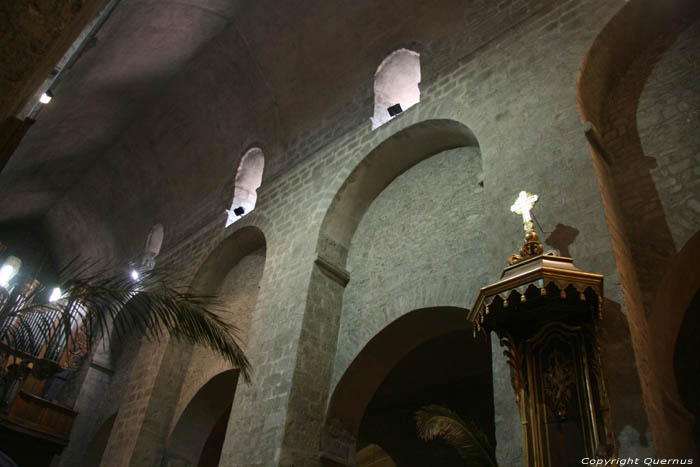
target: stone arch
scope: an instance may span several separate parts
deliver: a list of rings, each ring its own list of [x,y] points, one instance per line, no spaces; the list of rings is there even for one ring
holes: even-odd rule
[[[245,256],[266,246],[266,241],[263,233],[257,226],[246,226],[232,233],[222,240],[220,244],[211,251],[196,273],[192,282],[193,287],[206,292],[212,292],[221,285],[229,270]]]
[[[256,300],[260,282],[264,269],[267,252],[266,238],[261,230],[255,226],[245,226],[223,239],[220,244],[211,251],[196,273],[191,285],[198,291],[217,295],[225,307],[230,306],[231,293],[240,295],[247,291],[229,287],[232,274],[254,276],[251,283],[244,284],[250,295],[246,308],[233,316],[236,322],[234,323],[239,330],[239,337],[242,341],[246,340]],[[245,265],[245,271],[236,271],[240,266],[241,262],[253,257],[260,258],[253,264]]]
[[[262,150],[258,147],[252,147],[245,152],[241,159],[236,173],[234,185],[234,194],[230,210],[228,210],[228,218],[225,227],[227,227],[239,219],[252,211],[255,207],[257,199],[257,189],[261,186],[264,167],[264,155]]]
[[[463,306],[486,281],[485,272],[479,265],[483,264],[483,250],[474,238],[485,230],[483,190],[479,184],[481,169],[481,154],[477,147],[460,147],[435,154],[419,162],[398,176],[377,195],[363,214],[351,240],[346,263],[349,281],[343,293],[336,353],[331,388],[366,342],[390,322],[410,310],[435,306]]]
[[[337,265],[343,268],[352,237],[363,215],[377,195],[397,177],[421,161],[435,154],[450,149],[469,146],[479,147],[478,141],[470,129],[458,121],[447,119],[435,119],[420,122],[402,129],[389,137],[372,150],[355,168],[338,190],[329,207],[322,223],[317,251],[328,260],[337,259]]]
[[[303,337],[299,341],[289,406],[294,407],[296,403],[305,407],[304,413],[293,411],[287,413],[287,427],[298,423],[310,423],[306,418],[308,413],[325,414],[327,405],[327,398],[331,390],[343,302],[344,289],[350,278],[345,266],[353,235],[365,213],[377,196],[398,177],[421,162],[441,152],[459,148],[478,148],[478,143],[470,129],[458,121],[447,119],[432,119],[413,124],[408,119],[396,123],[401,129],[389,136],[365,156],[339,187],[327,210],[320,229],[316,250],[317,256],[310,280],[301,332]],[[280,459],[291,459],[299,448],[294,433],[287,430]],[[322,420],[316,417],[311,423],[320,443]],[[375,133],[377,141],[389,131],[382,129]],[[308,388],[317,388],[318,392],[310,401]],[[402,313],[415,308],[401,306]]]
[[[227,372],[235,372],[237,380],[238,370],[206,348],[171,339],[164,350],[156,349],[161,356],[152,392],[173,394],[166,401],[151,399],[146,409],[149,419],[149,426],[158,426],[145,436],[158,436],[158,451],[148,453],[154,464],[161,460],[166,466],[170,460],[179,466],[177,459],[191,458],[195,455],[190,449],[181,452],[176,449],[170,453],[166,448],[170,433],[182,418],[189,405],[194,421],[199,419],[196,410],[201,404],[190,406],[191,402],[204,386],[218,375]],[[265,237],[261,230],[252,225],[233,232],[216,245],[196,273],[191,284],[199,293],[217,293],[229,274],[236,269],[244,276],[251,272],[242,263],[253,255],[260,260],[258,274],[262,275],[266,244]],[[217,427],[217,440],[212,440],[203,435],[197,438],[198,447],[210,454],[218,450],[212,448],[223,442],[224,433],[230,413],[219,414],[219,418],[214,418],[211,411],[204,406],[209,416],[205,424]],[[258,287],[255,283],[252,305],[242,310],[250,320],[257,297]],[[116,455],[116,442],[110,441],[105,455]],[[230,394],[216,393],[233,400],[235,387],[230,387]],[[229,311],[224,300],[223,313]],[[129,384],[139,384],[133,377]],[[172,388],[178,388],[177,393],[172,393]],[[239,340],[244,340],[245,336],[239,335]],[[230,315],[222,317],[230,321]]]
[[[663,309],[655,305],[656,295],[663,293],[664,273],[676,255],[678,243],[683,244],[698,226],[698,219],[688,219],[681,201],[692,198],[698,187],[684,186],[674,176],[673,164],[684,164],[683,158],[697,151],[698,139],[671,136],[660,152],[649,145],[650,134],[655,140],[680,126],[659,109],[662,101],[673,102],[677,96],[671,93],[652,106],[643,99],[661,85],[656,71],[668,77],[683,79],[683,73],[692,73],[692,68],[678,69],[678,60],[669,74],[665,58],[697,49],[697,31],[700,26],[700,10],[696,2],[682,0],[660,3],[648,0],[637,0],[627,3],[603,29],[593,43],[584,60],[577,83],[577,100],[582,120],[591,126],[586,133],[594,163],[623,292],[628,321],[647,412],[657,454],[670,456],[689,451],[683,436],[671,435],[687,423],[675,386],[667,384],[673,377],[671,356],[675,334],[666,322],[671,314],[679,314],[669,322],[676,322],[685,308]],[[668,89],[678,90],[680,86],[670,81],[661,83]],[[695,146],[676,150],[676,140]],[[677,47],[679,40],[683,44],[695,44],[695,48]],[[683,223],[687,229],[682,233],[675,226]],[[700,95],[696,85],[695,100]],[[660,345],[668,347],[663,352]],[[655,115],[649,115],[653,107]]]
[[[141,341],[135,336],[125,336],[124,340],[109,343],[109,339],[104,339],[95,348],[95,352],[86,367],[87,373],[79,373],[73,378],[83,376],[80,392],[75,406],[79,414],[73,427],[69,444],[62,454],[59,466],[83,465],[96,467],[100,465],[100,460],[108,448],[109,441],[118,430],[119,422],[115,423],[117,418],[125,414],[117,411],[123,404],[127,404],[128,399],[133,393],[128,384],[134,374],[133,370],[140,360],[144,346],[150,345]],[[93,407],[93,410],[86,410],[82,407]],[[92,439],[86,447],[85,442]]]
[[[201,467],[216,467],[218,463],[225,432],[226,425],[234,397],[239,374],[238,370],[229,370],[217,374],[199,388],[195,395],[190,399],[185,409],[178,419],[168,439],[166,451],[168,465],[197,465]]]
[[[435,342],[436,338],[457,333],[464,344],[465,353],[475,356],[473,364],[488,373],[488,384],[491,385],[491,349],[489,341],[482,338],[472,340],[470,332],[471,326],[466,319],[467,310],[455,307],[439,307],[415,310],[405,314],[388,325],[370,340],[347,369],[332,394],[326,416],[321,444],[322,458],[326,459],[328,466],[334,462],[344,465],[354,465],[356,445],[365,413],[378,390],[387,380],[387,376],[405,357],[426,344]],[[387,446],[385,447],[390,456],[397,460]],[[491,393],[491,407],[493,402]]]
[[[248,333],[257,301],[260,280],[264,271],[266,255],[266,240],[262,231],[256,226],[246,226],[234,232],[222,240],[210,253],[197,271],[192,282],[193,288],[202,293],[218,295],[224,317],[237,327],[239,342],[245,347]],[[218,374],[231,369],[230,364],[222,359],[215,356],[207,349],[196,347],[187,351],[187,358],[177,364],[182,368],[183,383],[179,398],[174,409],[174,419],[178,418],[201,385]]]
[[[659,430],[664,432],[654,435],[657,446],[661,440],[663,447],[670,446],[681,455],[697,456],[697,447],[693,441],[694,418],[679,390],[677,371],[679,367],[688,363],[685,359],[697,359],[697,355],[689,355],[682,350],[697,340],[697,335],[688,336],[683,326],[690,325],[693,318],[689,309],[700,288],[700,272],[697,267],[700,260],[700,229],[673,258],[658,288],[658,292],[653,303],[649,323],[651,352],[655,357],[658,380],[663,382],[659,389],[665,417],[659,421],[662,425]],[[672,440],[663,438],[664,434]]]
[[[659,34],[666,34],[676,28],[682,17],[692,9],[694,1],[690,0],[673,0],[661,3],[651,0],[636,0],[626,3],[614,17],[608,22],[595,39],[584,58],[577,80],[577,101],[581,118],[584,123],[589,122],[599,130],[603,116],[607,94],[624,73],[641,50],[647,47]]]
[[[400,105],[402,112],[420,101],[420,90],[418,86],[421,80],[420,56],[419,52],[403,48],[394,51],[385,58],[378,67],[374,79],[374,113],[371,119],[373,130],[392,119],[396,114],[392,115],[388,110],[391,106]]]
[[[115,412],[103,422],[88,445],[81,464],[86,467],[97,467],[101,464],[102,457],[116,419],[117,413]]]

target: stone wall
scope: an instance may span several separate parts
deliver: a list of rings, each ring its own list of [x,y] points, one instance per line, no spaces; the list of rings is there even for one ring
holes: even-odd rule
[[[227,95],[221,104],[218,93],[230,71],[235,36],[226,32],[174,79],[165,94],[180,97],[149,110],[110,152],[108,156],[149,159],[148,167],[100,165],[89,174],[90,181],[73,192],[61,205],[88,206],[100,203],[100,198],[84,201],[107,176],[133,181],[129,186],[149,185],[150,205],[143,209],[136,194],[114,215],[131,221],[108,220],[122,254],[141,247],[142,236],[155,221],[165,224],[164,260],[194,275],[212,251],[242,228],[256,225],[264,234],[267,244],[265,265],[247,340],[247,352],[255,371],[252,385],[238,385],[220,465],[318,466],[320,441],[333,385],[366,341],[394,319],[419,303],[466,306],[478,287],[495,280],[522,240],[520,222],[508,209],[522,188],[541,195],[534,213],[546,234],[562,224],[579,232],[566,246],[580,268],[606,275],[606,297],[621,305],[622,293],[588,147],[576,106],[576,80],[582,60],[599,30],[624,2],[569,1],[545,4],[523,16],[511,1],[514,22],[494,36],[479,36],[475,26],[473,47],[431,70],[446,49],[464,47],[459,35],[436,51],[422,50],[421,102],[372,133],[368,126],[373,103],[348,107],[347,122],[328,130],[336,121],[301,122],[320,131],[300,131],[281,144],[267,101],[258,95],[239,102]],[[477,164],[475,148],[445,152],[405,170],[360,213],[352,246],[330,241],[323,225],[339,191],[358,180],[347,179],[369,154],[392,136],[410,138],[418,126],[440,120],[454,122],[471,131],[478,141],[482,161]],[[143,436],[144,414],[157,412],[161,426],[170,426],[186,395],[151,397],[172,380],[157,377],[166,370],[185,380],[185,369],[160,365],[158,352],[151,352],[126,386],[133,399],[122,405],[111,444],[116,464],[125,465],[132,451],[123,448],[124,460],[116,458],[120,446],[164,443],[163,431],[152,437]],[[259,142],[266,156],[266,170],[255,210],[224,231],[224,209],[234,193],[229,188],[239,159],[251,142]],[[627,399],[629,408],[617,414],[616,426],[626,433],[620,445],[620,456],[648,454],[648,429],[637,386],[616,383],[610,390],[612,405]],[[493,346],[496,420],[505,427],[519,424],[505,366]],[[518,465],[517,434],[497,432],[503,465]],[[370,325],[359,318],[369,310],[384,309]],[[626,326],[624,319],[610,323],[614,332]],[[350,281],[344,289],[346,258]],[[353,323],[362,321],[365,327],[358,333]],[[190,188],[192,179],[208,181]],[[359,89],[362,102],[371,95]],[[244,92],[250,84],[235,83]],[[142,221],[132,214],[147,212]],[[412,249],[423,241],[425,250]],[[630,348],[614,349],[631,354]]]
[[[673,347],[684,310],[653,309],[653,303],[666,292],[659,287],[679,250],[698,229],[700,217],[696,208],[698,187],[697,181],[699,140],[697,130],[699,104],[697,83],[694,77],[698,54],[697,27],[698,10],[696,6],[672,21],[667,18],[665,26],[636,50],[628,68],[621,70],[601,112],[602,151],[607,162],[603,171],[608,174],[601,179],[603,189],[611,199],[606,208],[622,282],[636,356],[649,417],[656,426],[655,438],[661,455],[678,455],[684,451],[692,455],[696,448],[687,444],[687,436],[670,436],[671,431],[690,433],[689,415],[682,406],[677,393],[672,361]]]
[[[372,337],[397,318],[415,309],[437,306],[463,306],[472,302],[478,289],[489,280],[483,272],[481,255],[486,228],[482,223],[481,157],[478,148],[466,147],[439,153],[423,161],[398,177],[377,197],[363,217],[353,238],[347,263],[350,280],[345,290],[331,388],[335,387],[350,363]]]
[[[700,86],[694,78],[700,53],[697,38],[699,25],[695,23],[676,38],[676,32],[658,38],[647,50],[643,50],[611,92],[607,112],[606,125],[603,130],[605,145],[612,158],[614,181],[625,220],[633,254],[638,261],[637,268],[644,296],[645,307],[649,306],[665,264],[671,256],[683,246],[700,224],[700,206],[698,202],[698,177],[700,162],[697,158],[700,142],[697,130],[700,104]]]
[[[650,171],[666,216],[670,233],[676,250],[680,250],[697,230],[700,222],[700,134],[697,130],[700,126],[700,80],[696,79],[700,70],[700,22],[696,21],[681,32],[665,53],[657,58],[641,93],[636,111],[636,122],[643,154],[647,157],[655,159],[655,166]],[[641,216],[646,217],[640,202],[635,208]],[[625,131],[625,127],[616,127],[617,131]]]
[[[60,459],[59,466],[94,465],[86,462],[83,456],[92,449],[96,434],[105,422],[117,413],[124,402],[134,398],[134,394],[126,394],[127,386],[134,367],[138,365],[137,359],[140,342],[137,338],[132,338],[120,343],[112,343],[112,350],[107,342],[100,342],[81,369],[69,382],[77,386],[73,388],[67,386],[63,392],[61,402],[73,406],[79,414],[90,414],[78,417],[71,433],[70,443],[65,449]],[[95,462],[98,453],[93,453]]]
[[[219,297],[221,301],[225,319],[239,328],[240,343],[244,349],[248,334],[252,315],[257,299],[260,280],[262,276],[265,263],[265,251],[263,249],[254,252],[240,260],[228,273],[220,289]],[[231,368],[230,364],[213,354],[209,350],[199,347],[194,347],[191,354],[189,364],[180,393],[180,397],[173,416],[173,428],[179,419],[180,415],[197,391],[214,376]]]
[[[581,16],[560,10],[519,32],[518,40],[528,42],[535,56],[524,55],[515,41],[495,46],[489,52],[436,79],[422,90],[422,102],[369,136],[359,128],[354,138],[344,137],[332,148],[325,149],[315,160],[327,163],[325,154],[336,153],[335,161],[342,155],[341,148],[350,147],[353,158],[346,171],[334,176],[334,183],[337,187],[356,165],[377,143],[363,148],[364,141],[383,141],[389,135],[429,117],[451,117],[463,122],[473,130],[480,144],[484,161],[484,203],[493,208],[486,217],[486,225],[508,225],[512,180],[528,180],[526,189],[541,193],[553,192],[558,194],[542,204],[545,212],[540,221],[551,228],[558,223],[575,226],[581,233],[570,249],[580,267],[604,273],[614,281],[615,273],[592,171],[581,128],[577,123],[573,84],[580,63],[572,51],[577,42],[582,56],[591,38],[575,28],[560,30],[559,15],[570,26],[587,27],[582,18],[593,21],[580,10]],[[297,359],[295,376],[299,376],[299,391],[308,393],[313,386],[326,395],[325,382],[311,376],[302,377],[301,369],[311,365],[326,375],[326,367],[318,359],[332,343],[313,327],[313,319],[300,330],[302,348]],[[485,273],[496,278],[509,252],[516,250],[519,235],[515,224],[512,232],[492,231]],[[318,430],[309,416],[316,408],[309,410],[309,400],[292,390],[287,415],[287,425],[291,438],[297,441],[298,433]],[[238,453],[243,443],[236,439],[245,435],[231,422],[229,429],[233,465],[248,465],[260,459],[260,451],[275,452],[262,448],[254,458]],[[302,453],[306,446],[291,442],[282,453],[281,464],[315,465],[314,454]],[[234,407],[234,416],[243,417],[243,425],[255,409],[245,409],[248,401],[242,400],[242,406]],[[531,88],[515,90],[502,85],[512,80],[531,83]],[[635,453],[638,447],[632,442],[622,450]],[[307,310],[317,305],[315,297],[310,295]],[[608,294],[620,300],[620,291],[613,288]],[[333,315],[327,315],[325,324],[333,324]],[[303,430],[296,430],[303,419],[307,424]],[[317,286],[312,284],[310,291],[319,293]],[[613,398],[624,398],[626,394],[615,394]],[[602,10],[600,14],[610,14],[611,10]],[[567,47],[556,48],[563,42]]]

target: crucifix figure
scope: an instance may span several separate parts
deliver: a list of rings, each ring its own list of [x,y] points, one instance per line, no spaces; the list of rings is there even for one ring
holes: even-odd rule
[[[538,199],[538,195],[521,191],[514,204],[510,208],[512,212],[523,215],[523,226],[526,233],[534,230],[534,226],[532,220],[530,212],[534,206]]]

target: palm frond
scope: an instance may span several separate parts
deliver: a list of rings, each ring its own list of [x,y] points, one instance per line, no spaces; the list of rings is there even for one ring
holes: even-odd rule
[[[427,441],[442,438],[459,452],[460,456],[471,465],[478,466],[498,467],[490,444],[485,434],[473,423],[468,424],[451,410],[437,405],[430,405],[422,408],[416,412],[416,422],[418,434],[420,438]]]
[[[122,270],[101,268],[99,263],[74,260],[60,271],[60,289],[64,291],[60,300],[50,303],[47,300],[49,290],[43,286],[26,287],[21,291],[14,290],[6,297],[0,309],[0,332],[4,346],[10,349],[46,347],[47,356],[50,349],[74,344],[79,332],[86,334],[88,345],[100,338],[121,341],[134,334],[142,335],[151,340],[158,340],[167,335],[188,343],[202,345],[214,351],[240,370],[246,381],[250,381],[250,365],[238,341],[239,328],[221,318],[223,308],[214,296],[204,295],[180,285],[184,280],[165,267],[142,272],[137,282]]]

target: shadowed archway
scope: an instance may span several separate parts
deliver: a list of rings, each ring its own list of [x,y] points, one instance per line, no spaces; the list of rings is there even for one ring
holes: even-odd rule
[[[354,463],[356,451],[372,443],[380,445],[400,465],[422,465],[421,462],[448,462],[444,465],[462,465],[451,448],[438,442],[430,444],[419,441],[415,433],[414,414],[421,406],[431,404],[443,405],[460,413],[465,419],[474,420],[493,442],[495,425],[493,418],[493,394],[491,370],[491,349],[489,341],[481,337],[474,339],[471,334],[471,327],[466,319],[467,310],[453,307],[418,309],[404,315],[390,324],[368,342],[343,375],[332,396],[329,404],[320,454],[328,465]]]
[[[700,413],[700,394],[697,390],[700,385],[700,361],[696,358],[700,351],[700,343],[697,338],[700,333],[700,290],[698,290],[688,307],[676,342],[674,354],[674,370],[676,382],[680,396],[686,409],[692,413],[695,419],[693,425],[693,436],[696,452],[700,446],[700,424],[698,420]]]
[[[697,403],[697,372],[697,352],[697,335],[694,331],[698,330],[698,292],[700,288],[700,272],[697,267],[700,262],[700,232],[699,230],[673,258],[660,285],[652,307],[653,312],[649,322],[651,344],[659,379],[664,382],[661,386],[661,395],[664,405],[665,423],[661,428],[669,431],[662,433],[671,438],[675,449],[697,459],[698,440],[697,417],[699,415]]]
[[[214,292],[219,288],[230,270],[245,256],[266,246],[265,236],[260,229],[254,226],[249,226],[239,229],[228,236],[208,255],[192,281],[192,286],[203,292]]]
[[[104,451],[116,419],[117,414],[115,413],[104,421],[90,442],[81,463],[84,467],[96,467],[100,465]]]
[[[189,465],[203,467],[214,467],[218,465],[219,458],[224,439],[226,425],[235,393],[239,372],[235,370],[228,370],[215,376],[200,388],[191,400],[178,420],[168,439],[167,452],[168,465]]]
[[[316,250],[317,256],[310,281],[290,397],[290,407],[305,407],[304,413],[291,411],[287,415],[287,426],[304,423],[321,440],[328,397],[333,385],[334,373],[340,372],[336,357],[343,304],[343,295],[350,276],[345,267],[354,234],[371,205],[386,188],[402,176],[407,176],[406,185],[415,187],[418,180],[433,173],[426,167],[418,168],[422,164],[438,159],[442,171],[466,163],[475,168],[473,176],[480,171],[481,159],[477,140],[469,128],[456,120],[435,119],[421,122],[400,130],[380,143],[362,159],[341,185],[329,206],[321,226]],[[403,314],[412,309],[431,306],[424,303],[455,305],[458,286],[444,290],[443,283],[432,284],[401,306],[395,308],[396,313]],[[292,462],[297,453],[301,456],[299,430],[286,430],[281,462]],[[421,223],[412,225],[433,225],[437,219],[425,220]],[[408,175],[418,167],[417,178]],[[432,157],[437,155],[446,155],[446,159]],[[475,189],[479,187],[476,178],[473,182]],[[468,252],[460,251],[460,255],[469,256]],[[451,173],[463,173],[454,168]],[[309,420],[309,413],[317,414]],[[466,283],[460,280],[460,288]],[[461,182],[458,187],[464,189]]]

